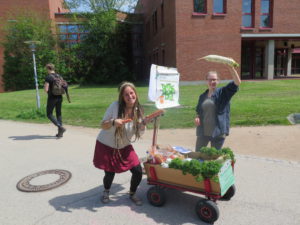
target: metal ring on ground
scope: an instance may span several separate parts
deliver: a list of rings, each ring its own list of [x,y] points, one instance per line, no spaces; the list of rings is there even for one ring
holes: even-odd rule
[[[37,192],[49,190],[57,187],[60,186],[68,181],[71,177],[72,176],[70,172],[65,170],[61,170],[55,169],[57,170],[48,170],[35,173],[25,177],[18,182],[17,184],[17,188],[19,191],[28,192]],[[46,175],[49,174],[55,174],[59,175],[59,179],[51,183],[43,185],[34,185],[30,184],[30,181],[39,176]]]

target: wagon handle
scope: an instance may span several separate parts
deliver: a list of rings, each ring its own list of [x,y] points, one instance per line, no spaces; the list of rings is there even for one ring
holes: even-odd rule
[[[158,117],[155,117],[154,120],[153,136],[152,143],[152,147],[153,149],[156,148],[157,142],[158,125]]]

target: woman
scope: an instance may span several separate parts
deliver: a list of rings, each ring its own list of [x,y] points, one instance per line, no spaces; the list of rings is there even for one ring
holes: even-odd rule
[[[241,83],[241,81],[237,72],[234,67],[229,66],[233,80],[223,87],[217,88],[219,81],[218,75],[216,71],[210,71],[207,76],[207,81],[208,89],[204,93],[200,95],[196,109],[197,115],[194,121],[197,128],[197,135],[196,146],[195,151],[200,151],[201,147],[207,146],[210,141],[211,147],[215,147],[217,149],[221,149],[225,141],[225,137],[229,134],[230,118],[230,101],[232,97],[238,90],[238,88]]]
[[[145,129],[146,119],[143,119],[143,110],[139,102],[135,86],[131,83],[127,82],[123,82],[119,87],[119,97],[118,101],[112,103],[107,110],[102,121],[101,126],[102,129],[97,138],[93,162],[94,162],[95,167],[104,170],[105,174],[103,181],[105,190],[101,199],[103,203],[109,203],[109,192],[116,172],[117,173],[121,173],[129,170],[132,173],[129,198],[137,205],[142,205],[142,201],[135,194],[139,184],[140,184],[142,177],[142,169],[138,157],[131,144],[132,140],[131,139],[135,140],[140,138]]]

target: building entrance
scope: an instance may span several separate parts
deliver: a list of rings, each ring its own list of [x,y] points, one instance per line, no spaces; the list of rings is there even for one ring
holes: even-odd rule
[[[286,76],[287,76],[287,71],[288,53],[288,49],[286,48],[279,48],[275,49],[275,58],[274,69],[274,73],[275,77]]]
[[[242,44],[242,48],[241,69],[241,78],[244,79],[258,79],[263,78],[264,66],[264,54],[265,50],[264,46],[256,45],[256,41],[244,41]]]

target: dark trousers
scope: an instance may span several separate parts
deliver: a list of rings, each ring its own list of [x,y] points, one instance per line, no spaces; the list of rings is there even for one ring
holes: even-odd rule
[[[204,136],[197,136],[195,152],[200,151],[200,150],[202,147],[206,147],[210,141],[211,147],[214,147],[219,150],[220,149],[221,149],[223,145],[225,140],[225,136],[221,136],[213,138],[212,137]]]
[[[62,126],[62,118],[61,114],[62,102],[62,96],[57,96],[59,97],[48,97],[47,102],[47,116],[49,119],[55,126],[60,127]],[[56,115],[56,119],[53,115],[53,111],[55,107]]]
[[[136,193],[137,188],[140,183],[142,179],[142,169],[141,165],[139,165],[137,166],[132,168],[130,171],[132,173],[130,189],[130,192],[134,193],[135,191]],[[116,173],[112,172],[105,171],[105,175],[103,179],[104,187],[107,190],[109,190],[111,187],[115,174]]]

